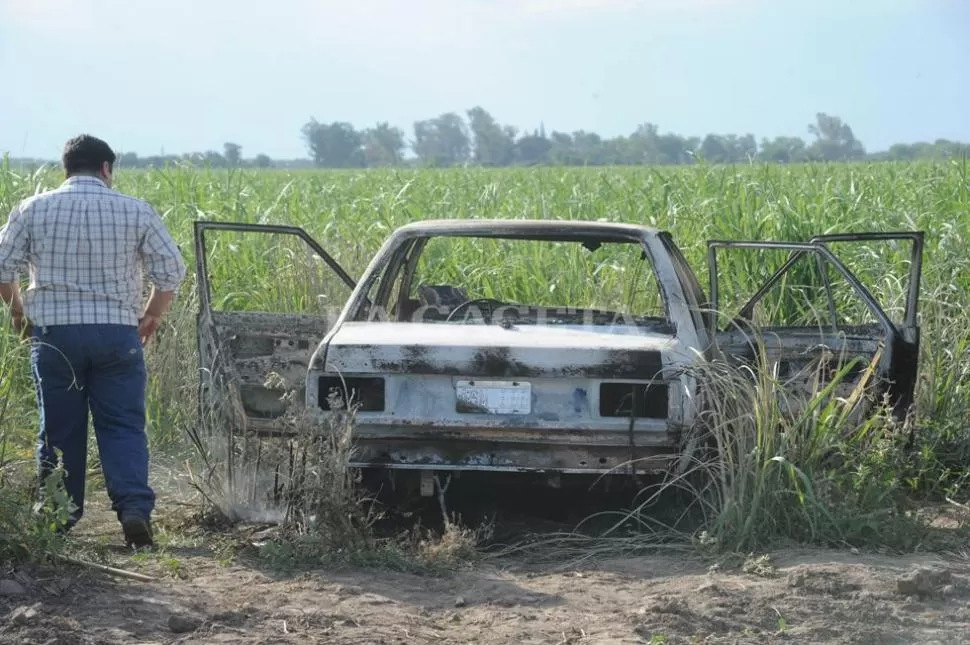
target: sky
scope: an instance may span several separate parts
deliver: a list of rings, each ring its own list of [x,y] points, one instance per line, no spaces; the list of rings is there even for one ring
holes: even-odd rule
[[[640,123],[656,123],[660,131],[700,136],[708,133],[811,137],[806,130],[818,111],[840,116],[872,152],[896,143],[945,138],[970,142],[970,0],[165,0],[0,0],[0,154],[58,159],[65,140],[84,131],[107,140],[114,149],[145,155],[222,149],[224,141],[240,143],[244,157],[302,158],[309,155],[299,129],[312,117],[321,122],[346,121],[361,129],[386,120],[412,137],[414,121],[481,105],[502,123],[530,131],[543,123],[547,132],[585,130],[608,136],[632,133]]]

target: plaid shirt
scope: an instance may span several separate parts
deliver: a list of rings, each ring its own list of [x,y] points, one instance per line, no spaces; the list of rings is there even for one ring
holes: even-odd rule
[[[29,268],[30,284],[23,294],[25,317],[35,326],[83,324],[117,324],[137,326],[142,308],[144,268],[158,290],[175,290],[185,277],[186,267],[179,249],[169,234],[160,216],[145,202],[110,189],[100,179],[84,176],[69,177],[59,188],[26,199],[13,209],[6,224],[0,231],[0,283],[15,283]]]

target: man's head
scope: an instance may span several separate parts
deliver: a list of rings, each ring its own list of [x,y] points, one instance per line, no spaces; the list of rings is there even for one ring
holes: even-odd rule
[[[67,177],[82,175],[94,176],[103,180],[110,188],[112,181],[113,165],[116,159],[116,155],[105,141],[89,135],[80,135],[69,140],[65,145],[62,158],[64,169]]]

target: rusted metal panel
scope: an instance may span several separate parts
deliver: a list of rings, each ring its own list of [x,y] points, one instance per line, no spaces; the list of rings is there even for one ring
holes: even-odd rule
[[[442,441],[431,439],[416,441],[401,441],[383,440],[375,442],[362,438],[357,440],[357,450],[353,458],[353,467],[380,467],[402,469],[464,470],[473,471],[553,472],[567,474],[595,473],[644,474],[666,471],[676,458],[672,447],[629,446],[560,445],[538,440],[531,443],[498,443],[484,444],[457,439]]]
[[[459,431],[481,427],[510,431],[515,428],[529,428],[562,436],[565,432],[573,431],[593,442],[592,434],[601,431],[631,432],[631,420],[627,417],[604,417],[599,415],[599,379],[544,377],[528,379],[531,386],[531,409],[528,414],[484,415],[461,411],[456,394],[456,383],[464,376],[388,374],[384,376],[386,410],[382,412],[356,412],[357,422],[363,427],[385,427],[388,434],[398,434],[403,431],[419,433],[426,429],[444,428]],[[672,423],[682,422],[684,392],[676,381],[665,394],[672,415],[665,419],[638,418],[632,426],[633,433],[666,432]]]
[[[384,373],[393,374],[446,374],[470,377],[562,377],[654,379],[664,377],[663,355],[676,344],[672,337],[653,334],[614,334],[594,329],[562,329],[547,327],[524,326],[507,329],[492,325],[447,325],[387,323],[346,323],[328,344],[324,369],[329,372],[345,374]]]
[[[301,314],[262,312],[213,311],[208,314],[211,324],[233,330],[234,333],[245,334],[255,333],[281,339],[287,339],[296,334],[312,334],[319,338],[323,336],[328,329],[327,320],[323,316]]]
[[[638,240],[657,234],[657,229],[637,224],[575,220],[482,219],[464,219],[422,220],[404,225],[396,229],[388,239],[389,244],[395,244],[406,238],[443,236],[496,237],[511,238],[520,237],[533,240],[558,241],[585,241],[598,242]]]
[[[758,329],[751,331],[733,328],[720,333],[719,342],[722,346],[739,347],[746,346],[753,352],[755,348],[761,348],[769,354],[779,352],[799,352],[807,355],[820,351],[866,355],[872,355],[883,343],[881,329],[877,327],[869,329],[867,334],[859,335],[851,335],[846,333],[822,331],[816,328]]]
[[[265,431],[265,419],[281,416],[286,409],[280,397],[294,391],[301,402],[305,396],[306,376],[311,355],[326,333],[326,322],[314,316],[252,312],[210,312],[200,319],[200,333],[208,339],[203,369],[220,371],[237,385],[239,404],[246,417],[235,422]]]
[[[596,446],[605,447],[630,446],[631,435],[622,425],[607,430],[593,431],[577,427],[562,430],[552,433],[546,428],[531,426],[524,423],[511,423],[501,426],[484,422],[477,424],[470,422],[464,425],[448,425],[439,419],[416,419],[408,422],[374,423],[375,418],[368,415],[356,418],[355,436],[361,440],[378,439],[392,441],[462,441],[487,445],[498,443],[516,444],[541,444],[551,446]],[[635,446],[658,447],[668,445],[675,432],[670,430],[665,422],[644,419],[645,428],[634,434],[633,441]]]

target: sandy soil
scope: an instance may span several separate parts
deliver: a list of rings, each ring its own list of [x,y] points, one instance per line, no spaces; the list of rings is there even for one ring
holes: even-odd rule
[[[118,526],[97,495],[73,539],[88,543],[92,559],[99,553],[114,566],[155,575],[153,582],[125,580],[86,569],[55,576],[36,570],[0,571],[0,643],[54,644],[349,643],[867,643],[970,643],[970,557],[959,554],[898,557],[854,554],[848,551],[792,550],[769,553],[770,561],[751,566],[716,566],[697,555],[672,552],[626,558],[598,559],[579,564],[535,566],[509,559],[488,561],[445,576],[424,576],[363,570],[282,575],[241,559],[222,561],[217,545],[174,541],[153,555],[125,553]],[[165,514],[185,511],[160,500],[160,531],[164,533]]]

